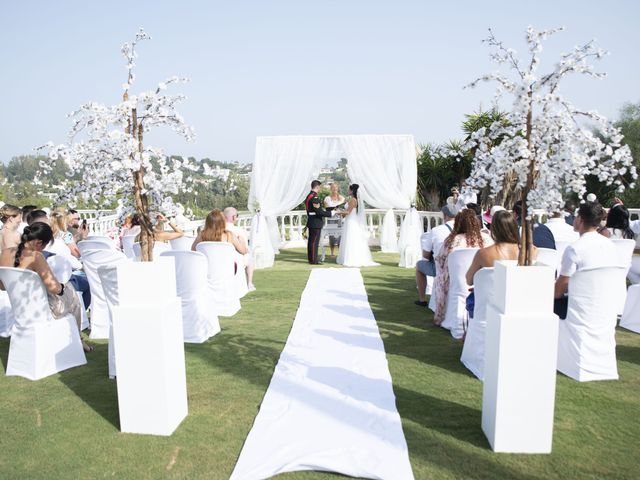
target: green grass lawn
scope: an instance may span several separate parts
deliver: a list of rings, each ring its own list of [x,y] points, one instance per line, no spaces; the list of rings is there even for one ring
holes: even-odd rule
[[[301,250],[290,250],[278,255],[275,268],[256,272],[255,281],[258,290],[243,299],[241,311],[233,318],[221,319],[222,333],[202,345],[185,344],[189,403],[189,415],[170,438],[119,433],[116,384],[107,377],[107,342],[98,342],[94,352],[88,355],[88,364],[36,382],[16,377],[0,376],[0,478],[201,478],[228,479],[250,429],[291,326],[310,269]],[[415,478],[419,479],[476,478],[568,479],[640,478],[640,334],[617,330],[619,381],[580,384],[558,374],[553,451],[551,455],[493,454],[480,428],[482,385],[459,362],[462,345],[443,330],[431,325],[432,316],[412,302],[417,298],[412,270],[396,268],[397,255],[373,254],[383,266],[363,270],[367,292],[384,341]],[[307,472],[282,475],[292,479],[337,478],[330,474]],[[0,360],[5,367],[10,341],[0,338]],[[144,337],[140,341],[140,355],[144,355]]]

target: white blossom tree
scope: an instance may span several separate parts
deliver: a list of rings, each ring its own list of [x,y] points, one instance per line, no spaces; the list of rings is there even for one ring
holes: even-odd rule
[[[154,237],[154,219],[150,218],[150,211],[162,211],[169,215],[173,208],[171,195],[190,188],[186,183],[188,177],[182,174],[187,170],[197,171],[199,167],[185,159],[166,157],[162,150],[144,144],[144,137],[154,127],[167,126],[190,142],[194,140],[194,133],[177,110],[177,105],[187,97],[180,94],[172,95],[165,92],[171,84],[188,82],[185,78],[172,77],[158,84],[157,89],[133,95],[130,91],[135,79],[134,69],[138,42],[152,38],[140,27],[134,41],[123,45],[121,51],[126,60],[127,80],[123,85],[124,92],[122,102],[110,106],[92,102],[87,103],[68,115],[73,120],[68,143],[59,145],[50,143],[41,148],[46,149],[51,162],[62,160],[69,166],[69,177],[81,177],[80,181],[70,181],[62,199],[70,203],[79,198],[92,201],[100,207],[117,200],[123,215],[135,212],[140,217],[141,230],[140,241],[143,261],[152,261]],[[40,166],[45,173],[52,165],[44,161]],[[204,174],[216,175],[215,170],[206,167]]]
[[[597,112],[580,110],[559,94],[560,82],[570,74],[581,74],[602,79],[606,74],[595,72],[590,61],[602,58],[607,52],[597,48],[592,41],[577,47],[562,56],[549,73],[538,74],[543,41],[564,28],[541,31],[529,27],[525,33],[529,53],[526,63],[522,63],[514,50],[506,47],[494,35],[490,28],[488,38],[483,41],[492,49],[490,59],[499,65],[508,67],[508,74],[500,72],[484,75],[467,86],[474,87],[480,82],[497,82],[496,104],[505,93],[513,98],[512,108],[507,114],[507,122],[495,122],[488,128],[481,128],[472,135],[464,147],[476,149],[469,183],[477,188],[489,187],[494,195],[505,185],[505,180],[510,181],[520,190],[523,204],[521,244],[519,265],[531,265],[532,227],[531,209],[558,210],[563,204],[563,193],[572,191],[581,195],[585,194],[586,175],[593,174],[600,180],[617,186],[618,191],[624,190],[626,173],[635,181],[637,176],[629,148],[621,144],[622,136],[618,128]]]

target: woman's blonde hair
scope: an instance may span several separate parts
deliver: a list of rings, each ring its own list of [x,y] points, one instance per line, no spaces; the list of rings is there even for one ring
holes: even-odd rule
[[[4,204],[0,209],[0,222],[5,223],[10,218],[15,216],[22,215],[22,211],[19,207],[8,204]]]
[[[226,231],[226,221],[222,213],[219,209],[214,209],[206,216],[204,228],[201,233],[201,237],[202,241],[222,241],[222,236]]]
[[[52,212],[50,218],[50,222],[54,237],[54,238],[58,237],[59,233],[67,231],[67,227],[66,214],[57,210]]]

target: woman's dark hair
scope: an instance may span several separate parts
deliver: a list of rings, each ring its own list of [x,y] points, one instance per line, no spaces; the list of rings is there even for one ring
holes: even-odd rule
[[[634,239],[635,237],[634,232],[630,228],[629,222],[630,216],[628,209],[623,204],[616,204],[609,210],[606,221],[606,227],[609,228],[621,230],[625,239]]]
[[[353,197],[357,199],[358,197],[358,193],[359,185],[354,183],[354,184],[349,185],[349,189],[351,190]]]
[[[506,210],[500,210],[495,212],[492,218],[491,227],[491,235],[496,243],[508,243],[519,244],[519,229],[513,214]]]
[[[45,245],[47,245],[53,241],[53,233],[51,228],[48,224],[41,222],[36,222],[31,225],[24,228],[21,238],[21,240],[17,247],[14,263],[14,267],[19,267],[21,256],[26,243],[33,240],[40,240]]]
[[[461,211],[456,215],[453,229],[445,241],[444,244],[447,249],[450,249],[455,237],[459,234],[464,234],[468,247],[483,247],[484,245],[480,230],[480,223],[474,211],[470,209],[466,209]]]
[[[134,226],[139,226],[140,224],[140,219],[138,214],[134,214],[131,219],[131,225]]]

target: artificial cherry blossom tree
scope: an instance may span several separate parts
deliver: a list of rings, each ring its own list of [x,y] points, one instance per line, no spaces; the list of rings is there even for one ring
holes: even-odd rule
[[[597,112],[579,110],[558,93],[561,81],[570,74],[582,74],[601,79],[606,74],[595,72],[590,60],[601,59],[606,53],[591,41],[563,55],[551,71],[545,74],[538,74],[543,41],[563,28],[539,31],[529,27],[525,33],[529,52],[526,63],[521,62],[514,51],[496,39],[492,31],[484,41],[492,50],[490,57],[498,65],[508,67],[509,75],[499,72],[486,75],[468,85],[474,87],[480,82],[494,82],[498,85],[495,98],[496,104],[505,93],[513,97],[513,104],[505,122],[495,122],[487,128],[482,128],[472,134],[465,147],[476,151],[469,183],[477,188],[489,187],[493,195],[502,189],[506,182],[512,182],[520,192],[523,204],[521,244],[519,265],[530,265],[532,248],[532,209],[559,210],[563,204],[563,194],[570,191],[583,195],[586,190],[586,175],[591,174],[623,191],[625,187],[623,175],[628,174],[635,180],[637,176],[629,148],[621,144],[622,136],[618,128]]]
[[[161,149],[144,145],[144,137],[154,127],[167,126],[190,142],[194,140],[194,133],[176,109],[177,105],[186,98],[182,95],[171,95],[165,92],[171,84],[187,82],[184,78],[172,77],[158,84],[157,89],[133,95],[130,91],[135,79],[134,69],[138,42],[152,38],[141,27],[133,42],[123,44],[121,51],[126,60],[127,80],[123,85],[123,102],[109,106],[90,101],[68,115],[73,121],[68,143],[60,145],[49,144],[41,148],[47,149],[49,159],[54,162],[60,159],[68,165],[70,177],[82,178],[70,182],[63,198],[67,203],[79,198],[92,201],[100,207],[118,200],[122,215],[134,212],[139,215],[141,230],[140,241],[143,261],[152,261],[154,237],[153,221],[150,217],[150,211],[162,211],[169,215],[173,207],[172,195],[189,188],[185,183],[190,176],[182,174],[187,170],[197,171],[199,167],[185,159],[166,157]],[[44,171],[52,166],[46,162],[40,165]],[[216,174],[212,169],[208,169],[204,174]]]

